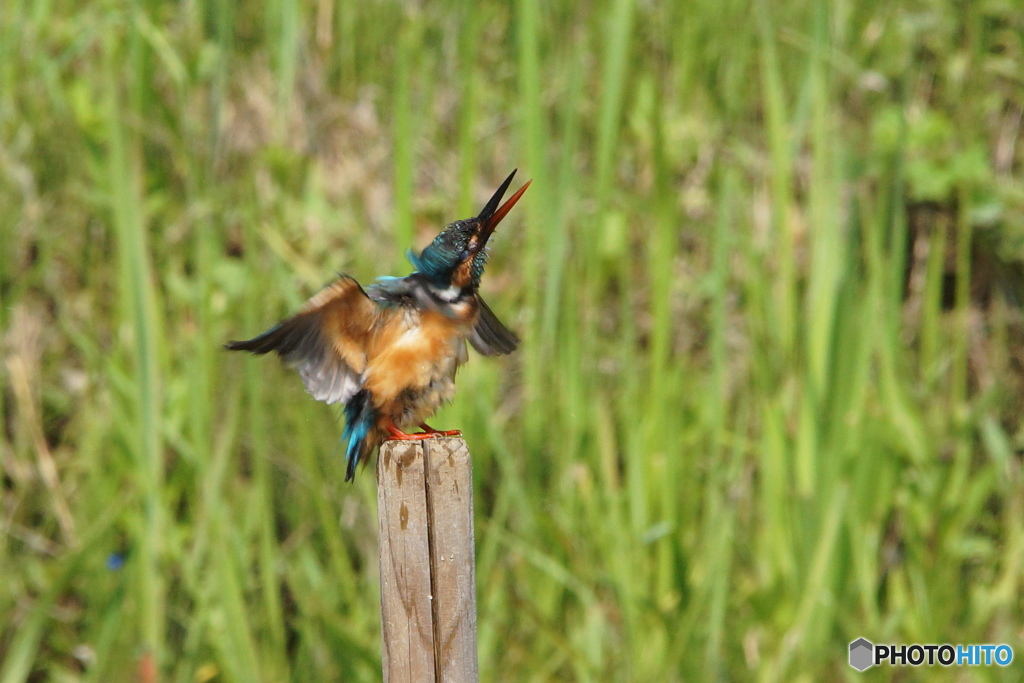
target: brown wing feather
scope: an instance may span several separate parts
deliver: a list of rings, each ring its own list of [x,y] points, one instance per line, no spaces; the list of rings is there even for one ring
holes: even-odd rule
[[[308,300],[299,313],[251,340],[230,342],[225,348],[263,354],[274,351],[289,365],[296,368],[302,378],[308,392],[316,399],[330,404],[348,401],[362,386],[367,361],[365,351],[378,319],[379,309],[352,277],[343,276]]]

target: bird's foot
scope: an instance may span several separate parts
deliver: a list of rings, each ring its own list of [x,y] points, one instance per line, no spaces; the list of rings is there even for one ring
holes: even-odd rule
[[[415,441],[438,437],[449,437],[462,436],[462,432],[458,430],[451,430],[445,431],[435,430],[424,422],[419,425],[424,431],[420,433],[406,433],[396,426],[394,422],[389,422],[385,427],[389,433],[391,439],[398,440]]]
[[[385,426],[390,435],[389,439],[408,441],[417,441],[432,438],[436,435],[432,433],[421,433],[409,434],[399,429],[392,421]]]
[[[462,436],[462,432],[459,430],[449,430],[445,431],[441,430],[437,430],[424,423],[420,423],[420,428],[424,430],[424,433],[433,436],[438,436],[453,437]]]

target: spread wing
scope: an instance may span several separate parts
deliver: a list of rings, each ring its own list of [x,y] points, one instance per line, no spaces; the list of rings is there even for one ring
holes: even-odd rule
[[[516,349],[520,339],[502,323],[498,319],[482,298],[478,296],[479,308],[479,319],[473,330],[469,341],[475,350],[485,356],[507,355]]]
[[[379,308],[352,277],[342,276],[307,301],[299,313],[251,340],[230,342],[225,347],[230,350],[245,350],[259,355],[275,351],[284,362],[298,371],[308,392],[316,399],[330,404],[347,401],[361,388],[367,360],[365,350],[378,318]]]

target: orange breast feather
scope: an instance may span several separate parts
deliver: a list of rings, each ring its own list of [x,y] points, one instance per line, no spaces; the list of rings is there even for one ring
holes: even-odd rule
[[[459,349],[472,328],[471,322],[464,323],[452,320],[439,313],[431,311],[418,312],[418,320],[409,321],[401,312],[397,312],[382,325],[373,343],[373,350],[367,366],[365,385],[370,391],[378,405],[391,401],[408,389],[419,389],[426,386],[440,374],[446,374],[452,370],[452,364],[459,355]]]

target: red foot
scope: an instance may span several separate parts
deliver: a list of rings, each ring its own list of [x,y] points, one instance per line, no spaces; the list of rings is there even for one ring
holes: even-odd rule
[[[412,441],[424,440],[426,439],[433,438],[435,435],[431,433],[425,433],[409,434],[402,431],[392,422],[389,421],[385,427],[391,436],[390,438],[395,440]]]
[[[421,423],[419,426],[426,433],[432,435],[436,435],[449,437],[462,436],[462,432],[459,430],[450,430],[444,431],[436,430],[425,423]]]

